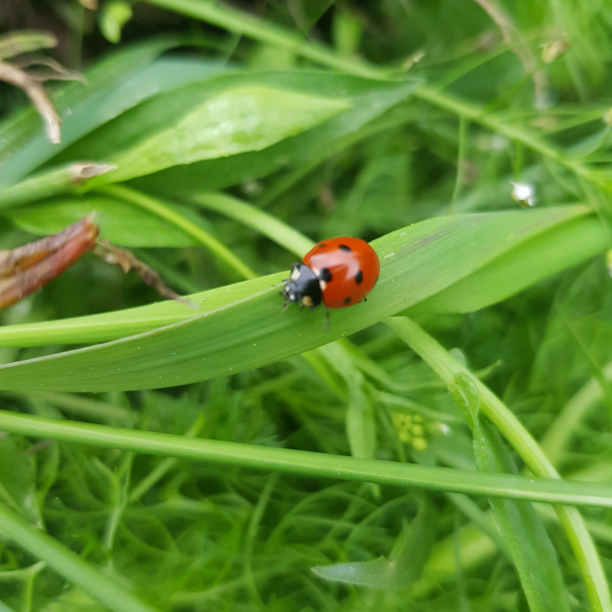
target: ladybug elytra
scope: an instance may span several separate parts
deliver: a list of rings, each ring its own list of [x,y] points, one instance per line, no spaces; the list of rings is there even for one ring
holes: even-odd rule
[[[294,264],[283,292],[286,306],[293,301],[312,310],[322,303],[328,308],[345,308],[361,302],[373,288],[379,276],[380,266],[377,254],[368,243],[360,239],[349,237],[339,237],[318,242],[304,257],[302,263]]]

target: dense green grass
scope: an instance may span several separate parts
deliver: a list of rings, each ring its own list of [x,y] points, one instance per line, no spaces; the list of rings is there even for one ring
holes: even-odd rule
[[[10,249],[97,211],[102,237],[133,251],[197,306],[160,301],[152,289],[89,255],[38,294],[1,313],[0,348],[0,500],[0,611],[380,610],[558,612],[585,610],[612,612],[608,577],[612,569],[612,302],[605,254],[610,250],[612,10],[604,0],[498,3],[479,1],[341,3],[296,0],[258,5],[257,15],[205,0],[153,0],[137,7],[118,47],[101,54],[101,35],[83,28],[93,17],[75,2],[65,4],[74,55],[88,57],[87,86],[75,82],[53,88],[52,98],[62,118],[62,144],[50,144],[35,111],[25,105],[0,122],[0,248]],[[381,279],[365,304],[332,312],[329,332],[322,312],[281,311],[278,283],[316,239],[349,234],[371,240],[381,259]],[[94,14],[106,36],[116,40],[127,5],[109,1]],[[117,167],[80,185],[71,181],[73,163],[88,161]],[[524,210],[512,199],[512,181],[535,187],[535,208]]]

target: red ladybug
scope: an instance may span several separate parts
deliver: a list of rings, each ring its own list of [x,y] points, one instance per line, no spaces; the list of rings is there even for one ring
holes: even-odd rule
[[[328,308],[345,308],[358,303],[372,290],[379,276],[380,266],[377,254],[368,243],[360,239],[348,237],[339,237],[319,242],[305,255],[301,264],[294,264],[283,292],[286,306],[291,302],[296,302],[313,310],[322,302]]]

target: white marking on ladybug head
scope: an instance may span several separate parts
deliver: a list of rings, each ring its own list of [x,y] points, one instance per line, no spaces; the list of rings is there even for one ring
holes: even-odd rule
[[[315,276],[319,277],[321,272],[318,268],[316,268],[312,267],[311,269]]]
[[[308,307],[312,307],[313,305],[313,301],[311,297],[307,295],[305,296],[303,296],[302,301],[303,304]]]
[[[300,276],[300,270],[298,266],[294,266],[291,271],[290,278],[290,280],[294,282],[298,280]]]
[[[319,283],[321,291],[324,292],[327,286],[327,284],[324,280],[320,280]]]

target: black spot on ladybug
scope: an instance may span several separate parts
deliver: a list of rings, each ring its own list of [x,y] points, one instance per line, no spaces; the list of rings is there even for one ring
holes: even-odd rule
[[[348,298],[345,298],[344,302],[345,304],[349,304],[350,303],[352,299],[351,297],[346,297]]]
[[[342,244],[338,246],[338,248],[343,251],[347,252],[351,252],[351,248],[349,246]]]
[[[321,280],[322,280],[327,283],[331,281],[332,279],[332,275],[329,269],[324,267],[321,271],[320,276]]]
[[[357,284],[361,284],[363,280],[363,274],[361,270],[356,274],[355,279],[355,280]]]

